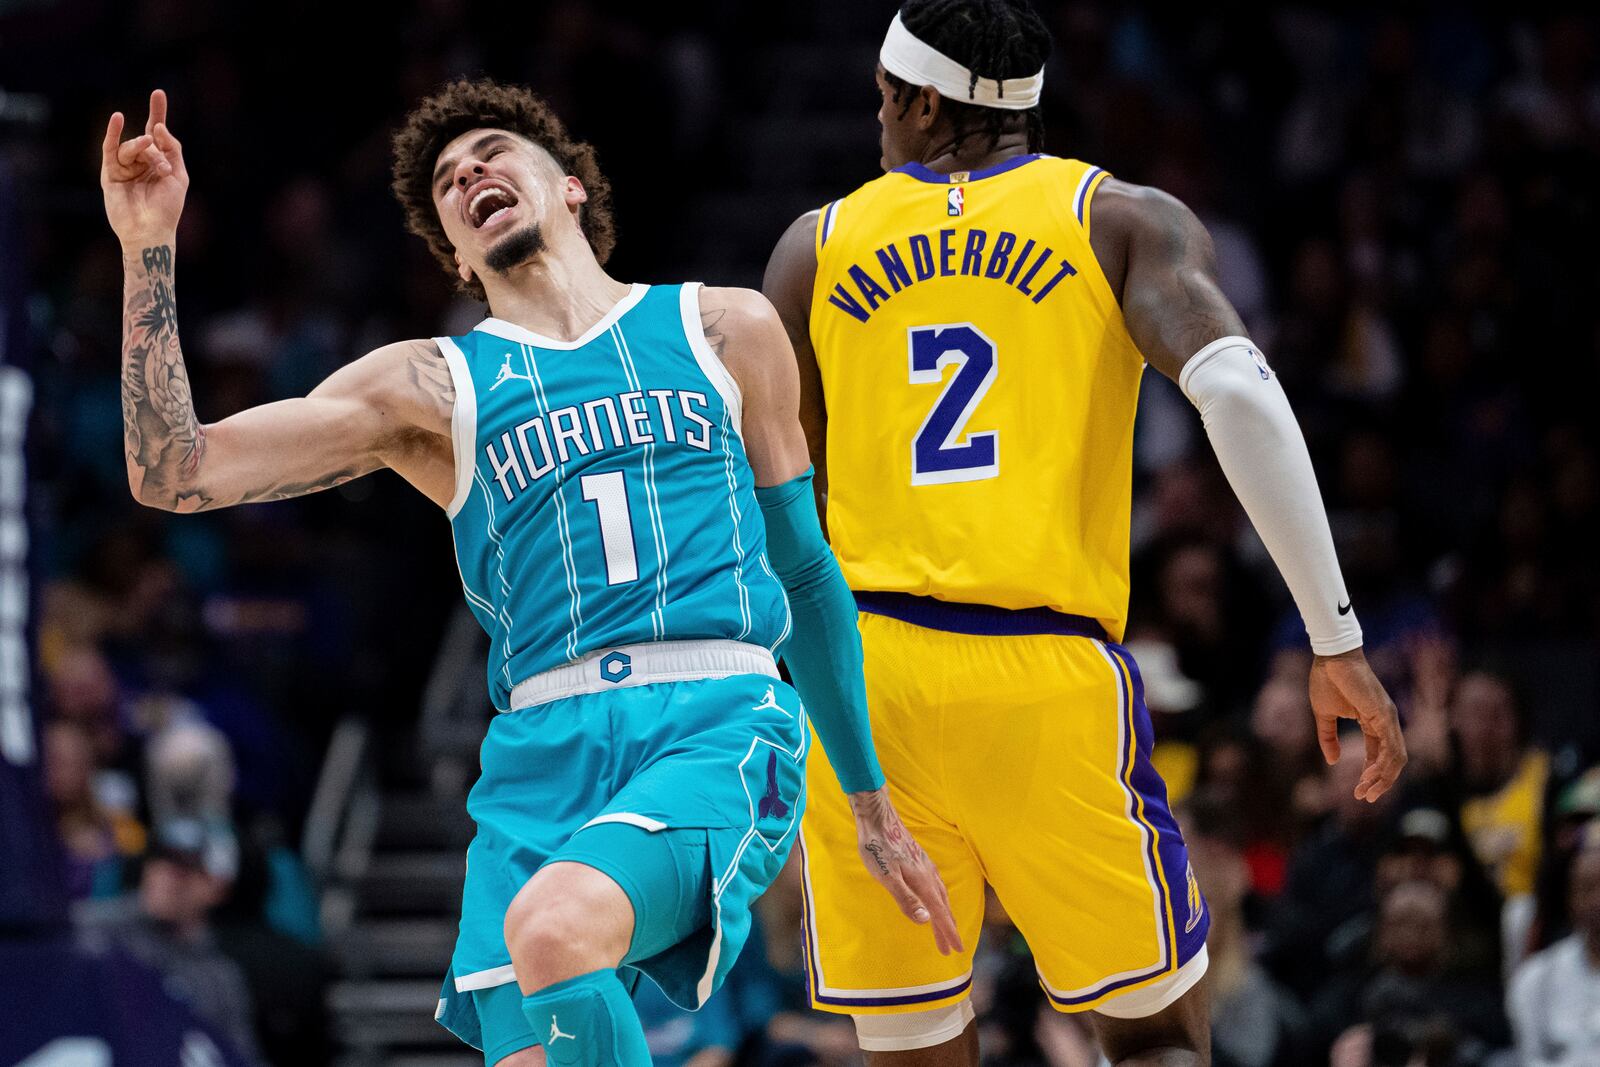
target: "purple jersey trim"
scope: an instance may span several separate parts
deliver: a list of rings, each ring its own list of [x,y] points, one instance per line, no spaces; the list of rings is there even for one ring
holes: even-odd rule
[[[860,611],[889,617],[924,628],[977,636],[1018,636],[1041,635],[1076,636],[1105,641],[1106,633],[1100,623],[1087,617],[1062,613],[1046,608],[1008,609],[988,605],[952,602],[900,592],[859,591],[854,594]]]
[[[1086,175],[1082,182],[1074,208],[1077,220],[1082,224],[1085,218],[1085,210],[1091,190],[1098,179],[1104,172],[1104,167],[1094,167]]]
[[[923,182],[941,185],[962,184],[994,176],[1019,167],[1042,157],[1041,152],[1012,157],[985,168],[968,172],[963,182],[956,182],[950,173],[942,173],[932,170],[918,162],[910,162],[893,169],[892,173],[904,174]]]

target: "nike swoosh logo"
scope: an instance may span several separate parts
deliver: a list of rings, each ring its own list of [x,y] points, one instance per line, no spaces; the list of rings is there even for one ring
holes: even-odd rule
[[[1337,610],[1339,615],[1343,616],[1349,613],[1352,607],[1352,603],[1348,602],[1338,606]]]

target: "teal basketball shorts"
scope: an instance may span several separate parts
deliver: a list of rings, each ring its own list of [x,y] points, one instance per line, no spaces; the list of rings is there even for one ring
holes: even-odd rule
[[[797,694],[777,676],[766,649],[732,642],[693,641],[607,649],[531,680],[535,703],[524,706],[527,682],[513,690],[513,709],[492,720],[481,750],[482,772],[467,801],[478,831],[469,846],[459,934],[435,1017],[462,1040],[483,1051],[489,1064],[538,1040],[526,1023],[503,930],[505,913],[513,897],[540,867],[554,861],[577,861],[603,871],[625,889],[635,909],[635,931],[622,976],[630,988],[642,972],[679,1006],[695,1010],[719,987],[750,933],[750,906],[777,876],[795,839],[805,800],[804,761],[810,732]]]

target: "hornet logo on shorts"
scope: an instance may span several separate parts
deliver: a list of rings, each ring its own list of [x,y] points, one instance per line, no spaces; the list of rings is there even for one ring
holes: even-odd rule
[[[964,187],[958,185],[947,192],[947,216],[958,217],[964,215]]]
[[[615,684],[623,681],[632,675],[631,659],[627,654],[617,651],[613,651],[602,657],[599,663],[599,673],[602,679]]]
[[[766,772],[766,791],[758,806],[758,817],[762,819],[769,817],[783,818],[789,814],[790,809],[781,797],[777,774],[777,754],[774,750],[769,755]]]

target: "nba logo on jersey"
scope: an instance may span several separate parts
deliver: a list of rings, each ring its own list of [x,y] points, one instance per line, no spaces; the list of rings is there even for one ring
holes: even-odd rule
[[[964,215],[964,187],[958,186],[950,189],[947,194],[947,215],[957,217]]]

